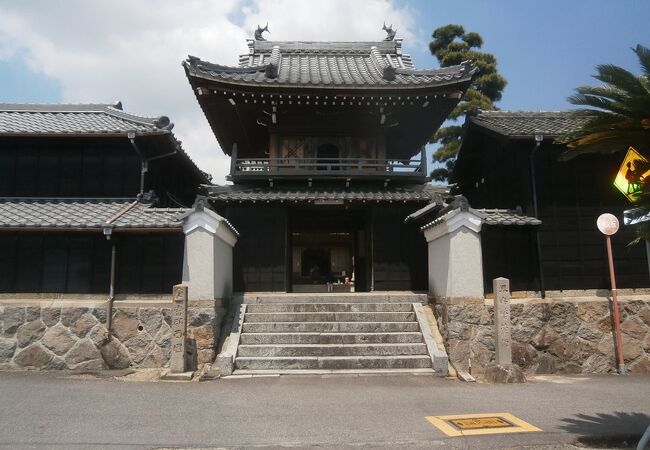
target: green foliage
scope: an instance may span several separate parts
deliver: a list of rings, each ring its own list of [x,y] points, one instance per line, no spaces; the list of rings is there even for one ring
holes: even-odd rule
[[[479,69],[479,72],[457,106],[452,111],[448,117],[451,120],[456,120],[469,114],[475,114],[480,110],[495,110],[494,102],[499,101],[507,82],[498,72],[496,58],[491,54],[479,51],[483,43],[482,37],[476,32],[466,32],[461,25],[449,24],[438,28],[432,34],[433,40],[429,45],[430,51],[437,59],[441,67],[447,67],[460,64],[468,60],[473,60]],[[434,162],[444,163],[445,167],[436,168],[431,174],[432,178],[439,181],[445,181],[449,179],[463,137],[463,128],[457,124],[439,129],[429,142],[442,144],[433,155]]]
[[[576,88],[576,94],[569,97],[570,103],[584,107],[573,112],[577,116],[587,116],[587,121],[580,129],[562,136],[555,142],[567,144],[567,150],[562,154],[561,159],[567,160],[583,154],[624,152],[631,146],[647,156],[650,149],[650,49],[639,44],[633,50],[637,55],[642,71],[642,75],[636,75],[620,67],[611,64],[597,65],[594,78],[605,84],[598,86],[583,86]],[[650,212],[650,183],[643,182],[639,202],[638,215],[644,215]],[[650,238],[650,224],[646,222],[637,227],[639,238],[634,241]],[[650,168],[649,164],[637,168],[643,173]]]
[[[626,150],[631,146],[641,151],[650,151],[650,56],[650,50],[638,44],[633,50],[637,54],[643,73],[638,76],[620,67],[608,64],[597,66],[594,78],[604,83],[600,86],[583,86],[576,88],[576,94],[569,97],[570,103],[584,107],[573,112],[577,116],[585,116],[589,118],[582,128],[561,137],[557,142],[567,144],[567,151],[562,155],[562,159],[567,160],[582,154],[595,153],[612,153]]]

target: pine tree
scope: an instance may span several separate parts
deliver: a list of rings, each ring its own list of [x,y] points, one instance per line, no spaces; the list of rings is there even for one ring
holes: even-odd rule
[[[465,31],[461,25],[450,24],[437,28],[432,35],[434,40],[430,42],[429,47],[431,52],[438,60],[441,67],[457,65],[467,60],[474,60],[480,71],[457,106],[453,109],[448,118],[454,121],[469,114],[476,114],[478,110],[496,110],[494,103],[500,100],[507,81],[498,73],[496,58],[491,54],[479,51],[483,43],[483,39],[478,33]],[[433,170],[431,175],[434,180],[445,181],[450,178],[463,135],[463,127],[459,125],[450,125],[439,129],[431,139],[431,143],[437,143],[441,145],[433,154],[433,163],[441,163],[445,166]]]

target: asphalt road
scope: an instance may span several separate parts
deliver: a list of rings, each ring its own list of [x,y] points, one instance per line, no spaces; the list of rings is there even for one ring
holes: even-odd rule
[[[225,379],[208,382],[128,382],[109,379],[76,379],[57,374],[0,372],[0,448],[252,448],[264,447],[371,448],[516,448],[555,444],[562,448],[582,436],[609,436],[640,435],[650,423],[650,376],[552,377],[519,385],[472,384],[424,376],[292,377]],[[538,432],[485,436],[448,437],[426,420],[425,416],[467,413],[498,413],[509,412],[543,430]]]

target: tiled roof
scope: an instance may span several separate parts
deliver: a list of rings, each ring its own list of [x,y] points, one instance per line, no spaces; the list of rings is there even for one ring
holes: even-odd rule
[[[0,103],[0,135],[5,134],[73,135],[94,134],[107,135],[118,134],[123,135],[130,131],[135,131],[139,134],[162,134],[169,133],[173,125],[165,115],[155,118],[143,117],[127,113],[121,110],[121,103],[111,104],[12,104]]]
[[[533,137],[536,132],[540,132],[549,137],[554,137],[569,132],[574,131],[584,125],[589,118],[585,116],[577,116],[570,111],[542,111],[538,112],[528,111],[481,111],[478,115],[469,118],[470,123],[476,126],[488,129],[504,136],[511,137]]]
[[[541,225],[542,221],[534,217],[523,215],[520,210],[494,209],[477,209],[476,212],[483,214],[483,223],[489,225],[501,226],[516,225],[533,225],[531,226]]]
[[[534,226],[541,225],[541,220],[533,217],[523,215],[520,210],[494,209],[479,209],[467,208],[466,210],[479,217],[484,225],[499,226]],[[457,208],[452,210],[448,210],[444,213],[420,228],[423,231],[437,226],[445,222],[463,210],[463,208]]]
[[[428,70],[418,70],[414,68],[410,56],[401,52],[401,39],[391,41],[367,42],[274,42],[253,40],[249,41],[249,54],[240,56],[239,67],[231,67],[210,63],[191,56],[184,63],[188,74],[233,84],[312,87],[358,87],[375,88],[408,87],[427,87],[461,83],[469,81],[478,69],[472,63],[467,62],[457,66]]]
[[[133,204],[134,200],[124,199],[56,199],[8,198],[0,200],[0,228],[44,228],[77,229],[81,228],[98,229],[110,221],[116,229],[131,228],[180,228],[181,224],[178,217],[189,209],[182,208],[154,208],[149,205],[140,203]],[[123,212],[131,205],[133,205],[127,212]]]
[[[447,191],[447,187],[442,187],[427,185],[375,187],[314,187],[310,188],[304,185],[289,187],[284,186],[278,187],[251,187],[234,185],[232,186],[205,186],[206,196],[212,200],[222,201],[243,202],[261,201],[259,202],[284,201],[308,202],[317,201],[356,201],[395,202],[418,201],[435,201],[440,202],[442,197]]]

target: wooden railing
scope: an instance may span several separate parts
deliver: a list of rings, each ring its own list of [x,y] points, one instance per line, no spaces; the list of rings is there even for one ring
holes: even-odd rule
[[[341,158],[334,159],[314,158],[234,158],[231,167],[231,176],[235,177],[276,176],[290,176],[294,177],[307,176],[340,176],[401,177],[426,177],[426,160],[380,159]]]

